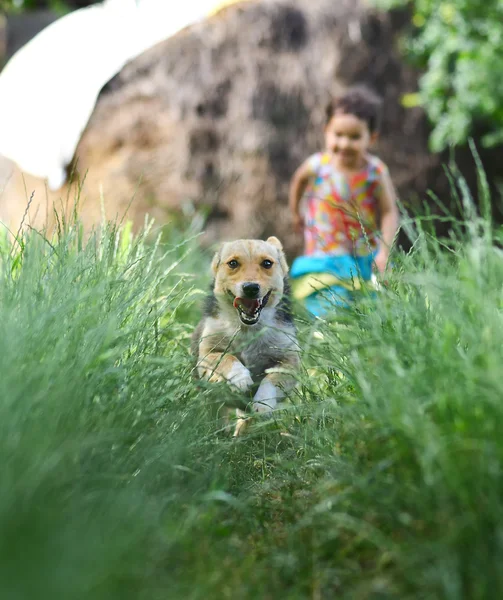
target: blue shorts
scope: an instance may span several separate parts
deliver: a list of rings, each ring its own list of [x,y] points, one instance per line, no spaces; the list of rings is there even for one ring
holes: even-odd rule
[[[371,283],[372,269],[375,253],[363,256],[342,255],[334,256],[327,255],[319,256],[300,256],[293,262],[290,273],[291,277],[294,297],[302,301],[309,312],[315,316],[322,317],[333,311],[334,307],[348,307],[365,286],[365,282],[370,284],[367,288],[372,289]]]

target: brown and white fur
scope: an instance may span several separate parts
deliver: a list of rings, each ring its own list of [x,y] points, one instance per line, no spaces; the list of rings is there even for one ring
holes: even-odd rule
[[[213,382],[226,381],[236,389],[244,392],[250,390],[254,384],[260,382],[253,398],[252,410],[257,413],[268,412],[274,409],[277,403],[295,384],[294,372],[299,368],[299,352],[295,327],[290,310],[289,288],[287,279],[288,267],[280,241],[275,237],[270,237],[266,240],[240,240],[224,243],[216,253],[211,266],[214,277],[211,294],[207,297],[203,318],[194,332],[192,340],[192,350],[198,359],[198,375]],[[239,433],[239,424],[234,434]]]

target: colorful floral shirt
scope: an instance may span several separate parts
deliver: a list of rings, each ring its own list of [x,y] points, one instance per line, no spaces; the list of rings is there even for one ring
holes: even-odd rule
[[[340,172],[333,166],[331,153],[316,153],[308,159],[312,173],[312,177],[305,191],[306,206],[305,215],[305,255],[334,255],[349,254],[357,256],[364,256],[376,251],[378,244],[378,200],[382,189],[381,184],[383,172],[387,170],[386,165],[377,157],[370,155],[366,156],[367,164],[362,170],[350,176]]]

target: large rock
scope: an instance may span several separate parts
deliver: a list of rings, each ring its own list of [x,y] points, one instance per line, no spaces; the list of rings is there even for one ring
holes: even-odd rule
[[[129,64],[104,89],[76,153],[78,170],[85,178],[80,209],[87,224],[100,219],[99,195],[103,194],[107,216],[122,215],[127,209],[137,225],[143,222],[146,211],[161,225],[174,212],[190,212],[195,208],[208,212],[205,242],[228,238],[279,235],[290,254],[299,251],[301,240],[292,232],[287,203],[289,177],[304,158],[323,146],[324,107],[332,94],[355,82],[367,82],[385,98],[382,133],[377,152],[389,166],[401,199],[407,204],[425,196],[428,188],[444,194],[447,183],[438,157],[427,152],[428,127],[422,109],[403,109],[400,98],[417,89],[417,74],[403,62],[396,49],[396,24],[389,15],[376,12],[357,0],[266,0],[246,2],[226,9],[208,21],[186,30],[158,45]],[[22,215],[27,197],[33,188],[41,204],[59,197],[71,205],[72,189],[53,196],[31,177],[22,185],[19,173],[14,173],[0,202],[0,218],[9,204],[11,214]],[[39,221],[49,213],[43,205],[38,210]],[[37,201],[30,209],[34,221]]]

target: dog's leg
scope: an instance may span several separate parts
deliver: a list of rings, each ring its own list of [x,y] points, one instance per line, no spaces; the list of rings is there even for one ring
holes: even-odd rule
[[[262,381],[253,399],[253,411],[257,413],[262,413],[269,412],[275,409],[277,404],[277,401],[281,399],[284,395],[283,391],[278,387],[266,376]]]
[[[281,363],[273,369],[268,369],[253,399],[253,411],[257,413],[264,413],[272,411],[276,408],[277,402],[283,398],[286,392],[290,391],[295,385],[295,380],[292,370],[298,367],[299,363],[298,359],[292,357],[292,359]]]
[[[234,439],[244,432],[248,425],[250,418],[245,412],[237,408],[235,412],[236,416],[236,423],[233,435]]]
[[[234,355],[217,352],[213,352],[206,355],[200,362],[198,367],[198,371],[201,378],[205,378],[212,382],[226,381],[233,387],[239,391],[246,391],[253,385],[253,381],[250,372]]]
[[[250,372],[234,355],[217,352],[210,352],[201,359],[198,367],[198,371],[201,378],[205,378],[212,382],[216,382],[227,381],[229,385],[238,391],[245,392],[253,385],[253,381]],[[239,409],[232,409],[228,408],[226,411],[227,415],[227,423],[229,424],[231,412],[236,415],[236,419],[234,427],[233,437],[238,437],[245,429],[247,425],[248,419],[245,412]]]
[[[224,428],[228,433],[232,432],[232,436],[235,438],[241,435],[247,427],[250,421],[250,415],[238,408],[224,407]]]

